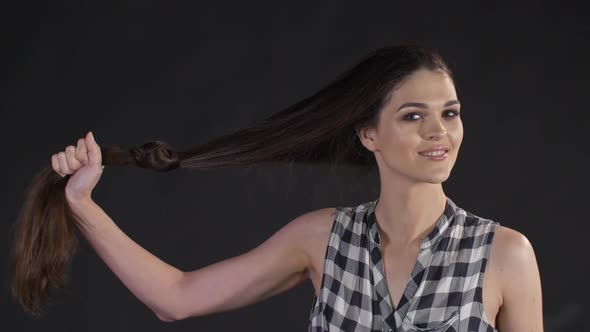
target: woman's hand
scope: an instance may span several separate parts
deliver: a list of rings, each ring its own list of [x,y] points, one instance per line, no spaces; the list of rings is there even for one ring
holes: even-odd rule
[[[77,147],[70,145],[63,151],[53,155],[51,159],[53,169],[61,176],[72,175],[68,180],[65,190],[65,194],[68,201],[75,201],[90,200],[92,191],[98,182],[103,171],[101,150],[90,131],[85,138],[80,138],[77,143]]]

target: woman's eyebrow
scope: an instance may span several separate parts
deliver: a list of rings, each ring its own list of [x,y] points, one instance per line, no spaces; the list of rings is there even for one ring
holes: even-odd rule
[[[414,102],[408,102],[403,104],[397,109],[397,111],[396,112],[406,107],[414,107],[427,109],[428,107],[428,105],[424,103]],[[446,102],[443,107],[451,106],[452,105],[459,104],[461,103],[457,100],[453,100]]]

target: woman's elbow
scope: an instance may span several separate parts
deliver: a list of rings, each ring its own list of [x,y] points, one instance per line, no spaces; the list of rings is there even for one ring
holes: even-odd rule
[[[162,314],[155,312],[157,313],[155,313],[158,318],[159,319],[164,322],[173,322],[178,320],[182,320],[183,318],[179,316],[170,315],[166,315]]]

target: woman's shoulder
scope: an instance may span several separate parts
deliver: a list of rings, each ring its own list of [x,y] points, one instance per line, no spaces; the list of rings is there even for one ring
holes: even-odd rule
[[[500,261],[509,261],[514,259],[514,255],[527,255],[531,253],[532,249],[532,245],[528,238],[522,233],[517,230],[499,224],[496,228],[491,248],[492,252],[491,254],[496,256]]]
[[[355,215],[360,212],[365,212],[369,206],[370,202],[349,206],[343,206],[329,207],[311,210],[298,217],[302,231],[306,234],[302,246],[313,252],[323,252],[333,232],[339,233],[344,229],[350,227],[351,222],[355,220]]]
[[[348,218],[352,217],[355,213],[365,211],[367,210],[372,202],[364,202],[355,205],[328,207],[311,210],[302,214],[295,219],[299,219],[299,223],[311,233],[318,234],[324,234],[331,231],[335,222],[340,218],[343,222],[348,216]]]
[[[502,268],[507,264],[512,264],[515,258],[515,254],[523,256],[530,256],[532,252],[532,245],[528,238],[522,233],[512,228],[503,225],[496,220],[480,216],[458,207],[455,213],[463,218],[458,218],[458,223],[466,229],[470,228],[479,234],[488,233],[493,233],[493,238],[490,249],[491,250],[490,257],[494,265]]]
[[[337,215],[339,208],[335,207],[327,207],[308,211],[299,216],[296,220],[298,220],[302,227],[305,228],[308,234],[322,233],[331,229],[333,221],[334,221]]]
[[[302,213],[291,221],[288,225],[293,229],[292,233],[296,233],[299,240],[299,245],[303,250],[308,251],[312,248],[317,247],[318,242],[324,242],[329,236],[338,213],[338,207],[327,207],[312,210]]]
[[[455,205],[454,210],[453,224],[462,228],[465,235],[473,236],[480,235],[491,232],[491,233],[495,233],[497,229],[501,226],[501,223],[493,219],[481,216],[469,211]]]
[[[535,282],[538,272],[537,262],[532,244],[526,236],[520,232],[509,227],[498,225],[496,228],[490,251],[488,272],[494,275],[494,279],[498,280],[500,285],[502,302],[507,290],[514,288],[513,283],[521,283],[521,276],[528,276],[531,282]]]

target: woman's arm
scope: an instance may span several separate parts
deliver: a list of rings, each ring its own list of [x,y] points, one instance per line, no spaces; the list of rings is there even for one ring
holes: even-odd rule
[[[92,201],[69,203],[75,215],[85,224],[82,233],[99,256],[131,292],[154,312],[162,321],[171,321],[229,310],[257,302],[287,290],[308,278],[307,272],[309,258],[305,249],[312,236],[311,231],[318,222],[331,220],[333,209],[329,208],[312,211],[295,218],[258,247],[244,254],[189,272],[184,272],[164,262],[140,246],[127,236],[99,206]]]
[[[83,223],[82,233],[99,256],[130,291],[153,311],[162,321],[170,321],[167,309],[171,307],[173,299],[170,295],[170,289],[179,282],[183,275],[182,271],[164,262],[140,246],[126,235],[100,207],[92,201],[86,200],[82,202],[69,202],[69,205],[76,216]]]
[[[234,257],[191,272],[185,273],[174,289],[172,316],[175,320],[196,316],[200,316],[234,309],[255,303],[279,294],[301,283],[309,278],[310,256],[308,252],[312,246],[313,241],[330,228],[334,219],[335,208],[325,208],[303,214],[294,219],[257,247],[239,256]]]
[[[519,232],[506,227],[500,226],[497,231],[497,242],[492,253],[498,257],[498,268],[501,282],[503,303],[498,313],[497,322],[497,329],[501,332],[520,332],[524,331],[537,332],[543,332],[542,297],[540,274],[532,245],[526,237]]]

